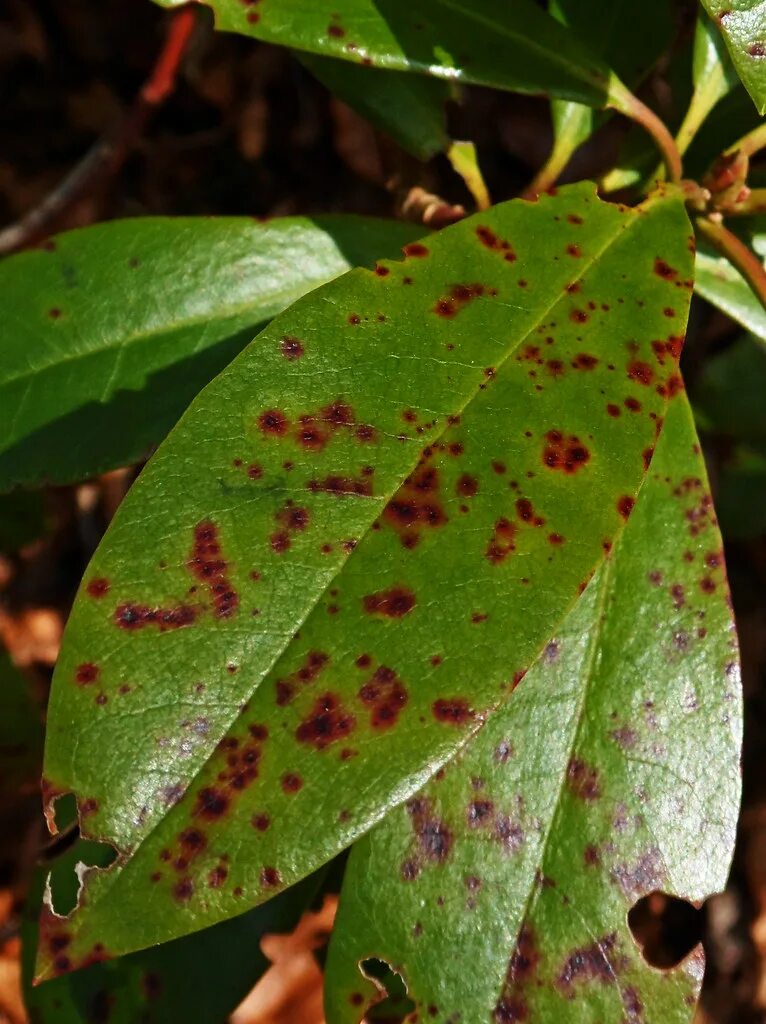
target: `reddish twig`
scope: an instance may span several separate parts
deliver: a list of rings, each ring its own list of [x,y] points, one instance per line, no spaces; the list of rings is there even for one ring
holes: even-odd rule
[[[117,173],[142,134],[150,115],[172,93],[179,68],[196,23],[196,11],[193,5],[180,10],[171,17],[165,41],[151,72],[130,109],[115,128],[95,143],[80,161],[42,202],[17,222],[0,231],[0,255],[5,255],[37,243],[52,233],[68,211],[91,191],[102,186]]]

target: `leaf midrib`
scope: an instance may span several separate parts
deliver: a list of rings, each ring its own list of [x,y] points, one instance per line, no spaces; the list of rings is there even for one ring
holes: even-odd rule
[[[165,823],[179,806],[197,778],[203,773],[215,754],[218,743],[225,737],[240,715],[238,710],[218,736],[208,755],[190,777],[180,801],[168,810],[167,814],[159,816],[147,832],[131,847],[128,859],[121,863],[119,858],[103,875],[111,877],[111,884],[102,889],[97,906],[102,907],[104,896],[114,887],[125,869],[135,862],[137,854],[158,828]],[[301,618],[297,619],[295,627],[282,648],[278,650],[250,691],[248,699],[252,699],[255,693],[270,675],[292,642],[294,633],[300,630],[359,548],[360,543],[370,530],[369,525],[358,539],[356,547],[340,562],[336,573],[330,577],[306,608]],[[617,229],[604,245],[586,261],[574,281],[579,281],[602,259],[604,255],[625,233],[638,224],[641,214],[633,209],[630,214],[632,219],[628,224],[617,222]],[[534,332],[564,298],[561,294],[556,294],[552,302],[543,309],[535,321],[523,336],[519,337],[497,364],[497,370],[503,367],[513,354]],[[409,469],[402,472],[400,481],[391,488],[390,492],[382,496],[386,505],[406,477],[413,471],[418,462],[416,458]],[[478,384],[452,415],[461,415],[470,404],[481,392]],[[434,444],[451,427],[445,416],[445,423],[440,432],[429,438],[429,444]],[[394,808],[388,806],[383,808],[367,830]],[[107,835],[97,836],[90,837],[114,844],[113,840]],[[649,200],[640,209],[646,211],[653,201]],[[559,622],[563,620],[571,608],[567,608]],[[471,732],[464,737],[466,743],[470,738]],[[452,754],[454,758],[463,744]]]

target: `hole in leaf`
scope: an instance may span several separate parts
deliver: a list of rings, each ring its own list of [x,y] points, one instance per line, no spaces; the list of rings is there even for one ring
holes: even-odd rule
[[[376,958],[367,958],[359,964],[362,974],[374,983],[379,990],[382,998],[368,1012],[365,1021],[391,1024],[399,1024],[415,1009],[415,1005],[408,995],[405,981],[387,962]]]
[[[703,926],[703,912],[687,901],[656,891],[637,901],[628,914],[628,922],[633,936],[641,949],[645,961],[651,966],[662,969],[670,969],[680,963],[702,940]]]
[[[77,907],[84,873],[91,867],[107,868],[115,861],[118,852],[110,844],[81,837],[80,833],[76,800],[73,794],[68,793],[57,797],[52,809],[55,816],[56,833],[53,840],[46,849],[43,859],[50,862],[47,899],[53,912],[60,916],[67,916]]]

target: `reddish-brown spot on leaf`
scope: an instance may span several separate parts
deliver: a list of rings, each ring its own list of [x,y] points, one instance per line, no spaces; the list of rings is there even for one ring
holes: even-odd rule
[[[292,773],[284,773],[281,779],[281,786],[284,792],[290,794],[298,793],[303,786],[303,780],[298,774]]]
[[[439,470],[428,465],[425,454],[423,462],[404,483],[392,498],[383,513],[383,519],[399,533],[402,545],[407,548],[413,548],[418,542],[423,530],[442,526],[448,521],[441,504]]]
[[[276,704],[283,706],[291,702],[300,688],[314,682],[329,661],[329,654],[313,650],[308,652],[301,667],[288,676],[276,681]]]
[[[477,478],[468,474],[462,474],[456,484],[456,492],[459,496],[466,497],[473,497],[478,493],[479,485]]]
[[[189,571],[211,591],[213,599],[213,613],[216,618],[230,618],[236,611],[239,604],[239,598],[228,576],[228,566],[222,555],[218,527],[211,521],[207,520],[199,523],[194,530],[194,540],[191,555],[187,565]]]
[[[283,436],[288,430],[289,423],[285,415],[278,410],[271,409],[264,412],[259,416],[258,423],[260,429],[265,435],[278,436]]]
[[[569,763],[567,771],[567,786],[574,795],[583,801],[592,801],[597,799],[601,796],[601,792],[597,769],[578,758],[572,758]]]
[[[499,238],[489,226],[478,226],[475,230],[478,238],[482,245],[486,248],[501,254],[506,261],[511,262],[515,262],[517,258],[516,254],[512,246],[507,240]]]
[[[623,496],[618,499],[617,506],[617,510],[621,517],[626,520],[628,519],[635,505],[635,499],[630,496]]]
[[[599,361],[597,357],[587,353],[578,353],[572,362],[572,367],[578,370],[588,371],[592,370],[597,366]]]
[[[98,680],[100,673],[99,667],[93,663],[88,662],[78,665],[75,671],[75,681],[80,685],[90,685]]]
[[[451,318],[457,315],[461,309],[473,300],[489,293],[482,284],[478,283],[458,284],[452,286],[448,295],[439,298],[433,308],[434,313],[445,318]]]
[[[90,579],[86,587],[87,594],[96,599],[102,598],[109,592],[110,584],[108,579],[101,577]]]
[[[281,878],[277,869],[270,866],[266,866],[261,869],[260,877],[261,885],[265,888],[274,888],[281,884]]]
[[[114,616],[115,623],[118,627],[127,631],[134,631],[149,627],[156,628],[161,632],[192,625],[197,617],[197,610],[184,604],[172,608],[150,607],[126,601],[115,609]]]
[[[416,598],[413,592],[405,587],[400,586],[368,595],[363,598],[363,609],[369,614],[375,614],[395,618],[400,618],[406,615],[415,607]]]
[[[659,257],[655,259],[654,266],[654,273],[666,280],[673,280],[678,277],[678,272],[665,261]]]
[[[473,719],[474,714],[468,702],[462,698],[447,699],[441,698],[433,702],[432,711],[434,718],[441,723],[453,725],[462,725]]]
[[[348,736],[355,728],[355,717],[344,709],[337,695],[326,693],[316,699],[311,709],[296,729],[295,736],[299,742],[309,744],[320,750]]]
[[[575,949],[564,963],[559,973],[556,984],[560,991],[568,997],[572,998],[574,984],[597,981],[605,985],[613,985],[618,972],[622,965],[622,958],[615,956],[616,934],[610,934],[599,939],[590,945]]]
[[[577,436],[572,435],[568,436],[557,430],[551,430],[545,436],[546,444],[543,451],[542,460],[544,465],[550,469],[561,470],[567,474],[573,474],[583,468],[590,459],[590,452]]]
[[[403,247],[403,252],[406,257],[423,258],[427,257],[429,255],[429,251],[427,247],[420,243],[409,243]]]
[[[298,339],[292,336],[283,336],[281,342],[281,351],[284,357],[289,360],[295,360],[304,355],[304,348],[302,342]]]
[[[394,670],[386,666],[380,666],[360,689],[358,694],[360,701],[370,710],[370,724],[374,729],[384,730],[396,725],[399,715],[408,702],[408,695],[403,683],[397,676]]]
[[[516,544],[517,524],[502,516],[495,523],[491,537],[486,550],[486,556],[492,564],[498,564],[502,562],[512,553],[516,550]]]
[[[307,485],[308,489],[313,492],[323,492],[336,495],[351,494],[372,496],[372,481],[369,475],[357,477],[336,475],[330,475],[320,479],[311,479]]]
[[[638,360],[632,360],[627,367],[627,376],[631,379],[645,386],[649,386],[654,379],[654,372],[649,364]]]

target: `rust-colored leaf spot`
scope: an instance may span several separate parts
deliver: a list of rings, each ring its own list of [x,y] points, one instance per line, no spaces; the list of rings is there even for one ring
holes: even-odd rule
[[[567,771],[567,786],[574,795],[580,799],[588,802],[596,800],[601,796],[601,791],[597,769],[578,758],[572,758],[569,763]]]
[[[190,572],[211,591],[213,599],[213,613],[216,618],[228,618],[235,614],[239,604],[239,598],[228,576],[228,566],[222,555],[218,527],[210,520],[201,521],[195,528],[192,551],[187,566]]]
[[[570,999],[573,995],[573,989],[576,984],[597,981],[605,985],[613,986],[617,972],[621,969],[621,958],[615,956],[616,935],[612,933],[598,939],[590,945],[575,949],[565,961],[556,980],[556,987]]]
[[[586,323],[588,321],[589,317],[588,313],[584,310],[577,308],[570,311],[569,315],[569,319],[574,322],[580,324]]]
[[[75,681],[80,685],[90,685],[98,680],[100,673],[99,667],[93,663],[89,662],[78,665],[75,671]]]
[[[135,631],[149,627],[156,628],[162,632],[191,625],[196,621],[197,612],[194,608],[182,604],[176,607],[168,608],[151,608],[147,606],[130,602],[121,604],[115,609],[114,616],[115,623],[118,627],[127,631]]]
[[[416,598],[413,592],[404,586],[399,586],[365,596],[362,600],[364,611],[369,614],[376,614],[393,618],[400,618],[412,611],[416,603]]]
[[[386,666],[380,666],[360,689],[358,694],[360,701],[370,710],[370,724],[375,729],[384,730],[396,725],[399,715],[408,702],[408,695],[405,687],[394,670]]]
[[[284,357],[289,360],[296,360],[303,356],[305,350],[302,343],[298,338],[291,336],[283,336],[281,340],[281,351]]]
[[[337,695],[326,693],[316,699],[313,706],[297,728],[295,734],[296,738],[299,742],[309,744],[320,750],[348,736],[355,728],[355,717],[344,709]]]
[[[443,509],[440,498],[440,479],[438,469],[427,466],[427,455],[424,459],[421,464],[405,481],[386,507],[383,514],[384,521],[399,533],[402,545],[407,548],[412,548],[418,543],[423,530],[440,527],[448,521]]]
[[[90,579],[86,587],[87,594],[96,599],[102,598],[109,592],[110,586],[109,580],[102,577]]]
[[[288,431],[289,423],[287,418],[281,411],[272,409],[261,413],[258,419],[258,424],[262,434],[274,436],[282,436]]]
[[[434,313],[445,318],[451,318],[457,315],[461,309],[473,300],[489,293],[481,283],[473,283],[471,284],[457,284],[452,286],[448,295],[439,298],[433,308]]]
[[[380,277],[387,277],[390,273],[390,268],[380,263],[376,263],[374,270],[375,274]]]
[[[566,252],[570,257],[575,258],[580,258],[582,255],[582,251],[579,245],[573,243],[566,245]]]
[[[197,795],[196,803],[193,811],[193,815],[209,821],[215,821],[221,818],[229,808],[230,798],[226,793],[213,787],[204,787]]]
[[[262,832],[267,831],[270,826],[271,822],[269,815],[264,813],[257,813],[251,819],[252,827],[257,831]]]
[[[275,515],[277,522],[287,530],[291,532],[301,532],[306,529],[309,524],[310,518],[310,514],[308,508],[295,506],[292,500],[288,500],[284,506]]]
[[[587,353],[578,353],[572,362],[572,365],[574,369],[585,371],[591,371],[597,366],[599,361],[597,357]]]
[[[635,505],[635,499],[630,496],[623,496],[618,499],[617,506],[617,510],[621,517],[626,520],[628,519]]]
[[[627,374],[629,378],[645,386],[649,386],[654,379],[654,371],[648,363],[637,360],[632,360],[627,367]]]
[[[572,435],[568,436],[557,430],[551,430],[544,435],[546,443],[543,451],[542,460],[544,465],[550,469],[561,470],[567,474],[574,474],[585,466],[590,459],[590,452],[577,436]]]
[[[454,836],[445,823],[433,814],[430,803],[427,799],[416,797],[407,802],[406,808],[410,816],[413,830],[417,843],[417,852],[420,858],[435,864],[443,864],[448,859],[454,844]]]
[[[287,551],[291,546],[291,542],[289,534],[285,531],[278,531],[271,535],[270,540],[271,547],[276,554],[281,554]]]
[[[516,502],[516,510],[521,521],[526,523],[535,527],[542,527],[545,523],[545,519],[537,514],[531,501],[527,498],[519,498]]]
[[[517,532],[517,525],[506,517],[502,517],[495,522],[491,537],[486,550],[486,556],[492,564],[498,564],[502,562],[512,553],[516,550],[515,540]]]
[[[607,412],[610,416],[614,418],[618,418],[621,414],[621,410],[619,406],[613,403],[608,403],[606,407]]]
[[[298,792],[303,786],[303,781],[300,775],[288,772],[282,775],[281,780],[281,786],[284,792],[288,794],[293,794]]]
[[[678,271],[671,266],[664,260],[658,257],[654,261],[654,273],[664,279],[670,281],[676,279],[678,275]]]
[[[459,496],[466,497],[473,497],[478,493],[479,485],[477,478],[468,474],[462,474],[456,484],[456,492]]]
[[[450,699],[440,698],[432,703],[432,711],[434,718],[441,723],[455,725],[462,725],[473,719],[474,714],[468,702],[462,698],[454,698]]]
[[[274,888],[281,884],[281,876],[276,868],[270,866],[266,866],[261,869],[260,877],[261,885],[265,888]]]
[[[321,479],[313,479],[308,482],[307,487],[311,492],[323,492],[336,495],[352,494],[370,496],[372,495],[372,482],[369,475],[363,475],[358,477],[337,475],[329,475]]]
[[[409,243],[403,247],[403,252],[406,257],[423,258],[427,257],[429,255],[429,251],[427,247],[420,243]]]

